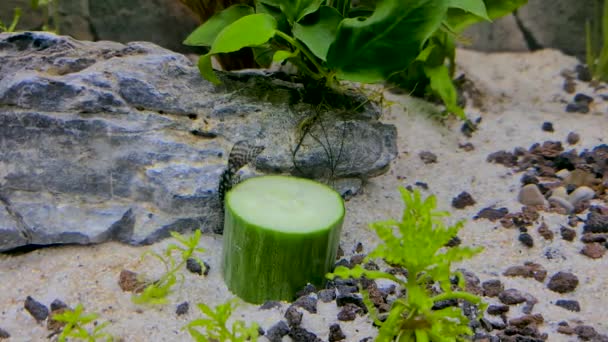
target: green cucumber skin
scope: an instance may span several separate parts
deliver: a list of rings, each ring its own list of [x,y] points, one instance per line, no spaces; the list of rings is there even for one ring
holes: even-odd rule
[[[327,229],[316,232],[303,234],[270,231],[244,221],[239,216],[234,214],[230,206],[226,206],[225,215],[225,227],[223,241],[222,270],[225,282],[230,290],[244,300],[254,304],[260,304],[268,300],[293,300],[296,292],[302,289],[307,283],[311,283],[318,287],[322,287],[326,281],[325,275],[332,270],[336,257],[344,214]]]

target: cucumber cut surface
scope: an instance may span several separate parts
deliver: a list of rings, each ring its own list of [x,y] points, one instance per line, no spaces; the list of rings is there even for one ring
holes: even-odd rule
[[[243,299],[252,303],[261,303],[267,300],[291,300],[308,282],[321,287],[325,281],[325,274],[331,271],[336,257],[340,232],[345,212],[344,203],[339,194],[329,187],[311,180],[286,176],[263,176],[249,179],[239,184],[226,195],[226,202],[222,267],[225,282],[230,290]]]

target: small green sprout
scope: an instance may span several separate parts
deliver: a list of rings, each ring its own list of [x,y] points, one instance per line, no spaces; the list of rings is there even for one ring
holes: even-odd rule
[[[65,342],[67,338],[76,339],[92,342],[102,339],[106,341],[114,341],[113,337],[108,333],[102,330],[109,325],[109,322],[105,322],[100,324],[94,324],[94,327],[90,332],[85,326],[98,319],[99,315],[94,313],[90,314],[84,314],[84,309],[82,304],[78,304],[74,310],[67,310],[61,313],[53,315],[52,319],[56,321],[66,323],[61,333],[58,338],[58,342]]]
[[[589,70],[592,75],[593,79],[601,81],[608,82],[608,3],[604,1],[602,10],[596,7],[595,8],[596,17],[586,22],[586,63]],[[598,6],[597,2],[593,5]]]
[[[196,230],[193,235],[187,238],[176,232],[171,232],[171,236],[180,244],[170,244],[162,254],[150,251],[143,254],[142,259],[149,254],[159,259],[165,267],[165,273],[157,280],[151,283],[145,287],[141,294],[132,296],[132,301],[137,304],[149,304],[153,305],[160,304],[165,304],[168,302],[167,297],[171,293],[171,289],[176,283],[179,277],[183,282],[183,275],[177,273],[187,262],[188,258],[194,258],[203,267],[205,267],[203,262],[193,254],[196,252],[202,253],[205,249],[198,247],[201,235],[200,230]],[[174,254],[177,250],[180,256],[178,260],[175,259]]]
[[[7,27],[0,19],[0,32],[7,32],[9,33],[14,32],[22,14],[22,13],[21,9],[17,7],[17,8],[14,9],[14,13],[13,18],[11,24]]]
[[[434,303],[450,299],[464,300],[474,304],[483,305],[479,297],[469,293],[452,289],[450,278],[458,275],[459,282],[458,287],[464,288],[464,277],[458,272],[451,272],[451,264],[471,257],[480,252],[481,248],[456,247],[445,248],[446,243],[464,226],[462,221],[450,227],[446,227],[440,219],[449,213],[435,211],[436,201],[435,196],[430,196],[423,200],[417,190],[412,193],[403,188],[399,188],[406,206],[400,223],[394,220],[372,223],[371,227],[384,242],[377,247],[368,255],[366,259],[381,258],[389,264],[403,267],[408,271],[405,280],[394,275],[381,271],[367,270],[358,265],[351,269],[341,266],[336,268],[334,272],[327,275],[329,279],[339,278],[351,278],[385,279],[392,280],[407,291],[405,297],[397,299],[393,304],[384,323],[378,319],[378,314],[367,293],[363,291],[365,303],[376,325],[380,326],[377,341],[454,341],[465,340],[464,336],[473,334],[468,325],[469,320],[458,307],[449,307],[439,310],[432,310]],[[440,285],[442,293],[437,294],[432,293],[431,285]]]
[[[258,325],[254,322],[248,328],[243,321],[235,321],[230,330],[227,326],[227,322],[232,313],[237,306],[237,301],[233,299],[217,306],[213,309],[203,303],[197,304],[202,313],[208,317],[194,320],[188,323],[183,329],[187,329],[196,342],[228,341],[232,342],[257,341],[258,334]],[[203,328],[203,333],[198,329]]]

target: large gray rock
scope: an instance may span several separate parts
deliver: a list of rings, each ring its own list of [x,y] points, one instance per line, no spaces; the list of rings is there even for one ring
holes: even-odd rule
[[[133,244],[150,243],[168,235],[169,230],[185,231],[199,228],[206,232],[216,229],[221,218],[217,190],[219,178],[226,165],[228,152],[236,141],[246,139],[266,147],[253,163],[250,174],[269,173],[292,173],[317,178],[342,188],[343,192],[355,192],[362,179],[384,172],[396,155],[396,130],[394,126],[379,123],[379,109],[362,98],[344,97],[353,103],[343,108],[319,113],[316,120],[304,120],[316,114],[314,107],[303,102],[303,87],[283,77],[266,77],[260,74],[221,74],[224,84],[216,87],[201,78],[195,66],[185,57],[149,43],[120,44],[109,42],[83,42],[47,33],[0,34],[0,252],[28,244],[95,243],[113,239]]]

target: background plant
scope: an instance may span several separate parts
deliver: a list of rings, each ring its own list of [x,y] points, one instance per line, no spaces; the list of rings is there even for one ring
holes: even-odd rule
[[[433,310],[433,306],[438,302],[452,299],[463,300],[483,306],[478,296],[452,288],[451,278],[458,277],[458,288],[464,288],[464,276],[451,270],[452,263],[469,258],[480,252],[481,248],[458,247],[444,248],[448,241],[454,237],[463,225],[462,221],[447,228],[440,219],[449,213],[435,211],[436,201],[435,196],[430,196],[423,200],[417,190],[413,192],[400,188],[405,207],[401,221],[390,220],[370,224],[372,228],[383,242],[368,255],[366,259],[380,258],[390,265],[402,267],[408,271],[405,279],[382,271],[365,270],[360,264],[351,269],[339,265],[328,277],[381,279],[392,280],[406,290],[405,297],[397,299],[392,305],[388,316],[384,322],[380,322],[375,308],[363,289],[365,301],[371,316],[380,328],[377,341],[449,341],[464,340],[464,336],[473,334],[468,325],[469,321],[460,308],[453,306],[438,310]],[[439,294],[433,289],[437,284],[441,290]]]
[[[586,24],[586,63],[588,68],[594,79],[606,82],[608,82],[608,4],[605,0],[601,6],[598,1],[594,2],[596,17],[587,21]]]
[[[0,19],[0,33],[3,32],[14,32],[19,21],[22,13],[21,9],[17,7],[14,10],[13,18],[10,25],[5,25]]]
[[[105,322],[100,324],[95,324],[90,331],[86,327],[98,319],[99,315],[94,313],[88,314],[84,313],[84,309],[82,304],[78,304],[74,310],[67,309],[61,313],[53,315],[52,319],[56,321],[65,323],[61,333],[58,337],[58,342],[65,342],[67,338],[74,339],[78,339],[91,342],[103,340],[108,341],[113,341],[113,337],[108,333],[103,331],[109,324],[109,322]]]
[[[198,247],[201,235],[200,230],[196,230],[193,235],[187,238],[176,232],[171,231],[171,235],[179,244],[171,244],[166,248],[162,254],[150,251],[143,254],[142,259],[149,254],[161,261],[165,268],[165,273],[157,280],[147,285],[141,293],[133,296],[132,301],[137,304],[166,304],[168,296],[171,292],[172,287],[177,283],[178,277],[183,281],[183,275],[176,273],[186,265],[188,259],[193,258],[203,267],[205,267],[204,263],[193,253],[197,252],[204,253],[204,249]],[[174,254],[178,254],[179,258],[175,259]]]
[[[255,322],[248,326],[242,321],[235,321],[230,328],[227,322],[237,305],[237,300],[233,299],[217,306],[213,309],[203,303],[197,304],[198,308],[208,318],[202,318],[191,321],[185,327],[196,341],[200,342],[223,341],[239,342],[250,341],[257,341],[258,333],[258,326]]]
[[[492,19],[509,13],[527,1],[522,0],[380,0],[375,2],[375,7],[361,6],[354,7],[349,0],[302,0],[295,2],[287,0],[255,0],[255,7],[244,5],[234,5],[216,14],[191,34],[184,43],[188,45],[210,47],[210,51],[199,59],[198,65],[202,75],[213,83],[220,83],[211,66],[211,57],[217,54],[234,52],[246,47],[252,47],[258,63],[263,66],[273,62],[289,61],[298,67],[299,72],[317,82],[330,88],[337,88],[341,80],[369,83],[383,82],[399,74],[398,83],[413,91],[431,92],[441,97],[448,110],[465,119],[464,111],[457,105],[455,89],[451,79],[454,73],[455,37],[467,26],[479,21]]]

